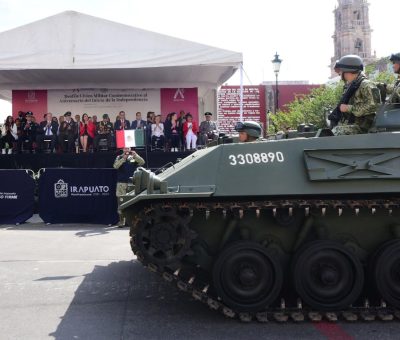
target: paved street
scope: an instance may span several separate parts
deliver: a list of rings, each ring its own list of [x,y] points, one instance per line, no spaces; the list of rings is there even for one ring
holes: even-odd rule
[[[364,324],[340,323],[336,325],[307,323],[301,324],[279,324],[272,322],[263,325],[256,322],[248,324],[226,319],[218,313],[212,311],[166,284],[154,274],[150,273],[134,260],[128,244],[128,230],[89,225],[54,225],[46,226],[42,223],[30,223],[18,226],[0,226],[0,319],[1,339],[190,339],[346,339],[391,339],[400,338],[400,322]]]

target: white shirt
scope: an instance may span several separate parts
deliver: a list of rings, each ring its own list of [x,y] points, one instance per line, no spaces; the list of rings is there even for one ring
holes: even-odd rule
[[[51,136],[53,135],[51,123],[53,122],[50,121],[46,121],[46,127],[45,125],[43,129],[44,131],[46,136]],[[50,124],[48,127],[47,124]]]
[[[159,125],[153,124],[151,126],[152,132],[152,136],[154,136],[159,137],[164,135],[164,128],[163,123],[159,123]]]

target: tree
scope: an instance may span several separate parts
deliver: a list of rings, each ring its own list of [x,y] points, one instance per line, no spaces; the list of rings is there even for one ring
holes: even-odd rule
[[[365,71],[368,77],[376,82],[384,83],[388,84],[394,82],[396,78],[394,73],[390,71],[392,68],[391,62],[390,62],[389,58],[382,58],[377,61],[366,66]]]
[[[280,130],[284,130],[288,127],[296,129],[298,125],[304,123],[313,124],[318,128],[325,127],[325,113],[335,107],[340,99],[343,89],[343,85],[341,82],[333,85],[324,85],[318,88],[313,89],[310,94],[299,96],[292,102],[287,105],[287,112],[280,111],[270,117],[271,123],[270,130],[271,134]]]
[[[341,97],[343,90],[343,81],[332,85],[324,85],[318,88],[312,90],[310,94],[297,97],[293,102],[287,104],[287,112],[280,111],[269,117],[271,123],[269,129],[271,133],[275,133],[280,130],[284,130],[288,127],[296,129],[299,124],[306,123],[306,124],[313,123],[318,129],[326,126],[325,118],[326,112],[335,108]],[[395,75],[389,71],[390,67],[389,58],[385,58],[367,66],[365,72],[370,79],[377,83],[383,83],[388,84],[395,82]]]

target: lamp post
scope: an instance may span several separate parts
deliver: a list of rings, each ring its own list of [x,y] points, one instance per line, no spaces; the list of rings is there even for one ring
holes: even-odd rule
[[[274,113],[276,113],[278,108],[279,103],[278,98],[279,94],[278,85],[278,76],[280,69],[280,68],[282,61],[279,57],[279,56],[276,51],[276,53],[273,60],[272,59],[273,68],[275,75],[276,79],[275,94],[275,102]]]

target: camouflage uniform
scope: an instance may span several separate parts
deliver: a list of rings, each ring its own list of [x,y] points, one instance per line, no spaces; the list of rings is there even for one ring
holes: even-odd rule
[[[113,167],[118,170],[123,168],[124,164],[135,164],[135,167],[132,166],[127,169],[128,173],[129,172],[128,176],[133,174],[133,168],[136,167],[136,164],[140,166],[144,165],[145,163],[144,159],[137,154],[135,156],[129,155],[126,160],[125,158],[124,160],[123,154],[118,156],[117,157],[114,162]],[[118,180],[116,188],[116,193],[117,197],[125,195],[127,191],[128,185],[128,180],[127,176],[123,176],[126,174],[123,174],[122,178],[118,178]]]
[[[390,96],[388,100],[388,103],[400,103],[400,74],[396,82],[387,86],[387,92]]]
[[[133,155],[129,155],[125,160],[124,158],[124,154],[117,156],[114,162],[113,166],[117,171],[117,175],[116,194],[119,205],[118,197],[126,195],[128,187],[129,178],[133,175],[135,169],[136,169],[137,165],[141,166],[145,164],[144,159],[137,154]],[[125,221],[122,215],[120,210],[118,210],[120,220],[119,225],[121,226],[125,225]]]
[[[337,126],[332,129],[333,135],[350,135],[363,133],[367,133],[373,123],[378,106],[381,102],[379,90],[373,82],[366,78],[365,78],[356,92],[349,102],[349,111],[343,114],[345,119]],[[348,121],[352,113],[355,118],[354,124],[349,125]],[[355,81],[359,80],[360,77],[366,77],[361,72]]]

